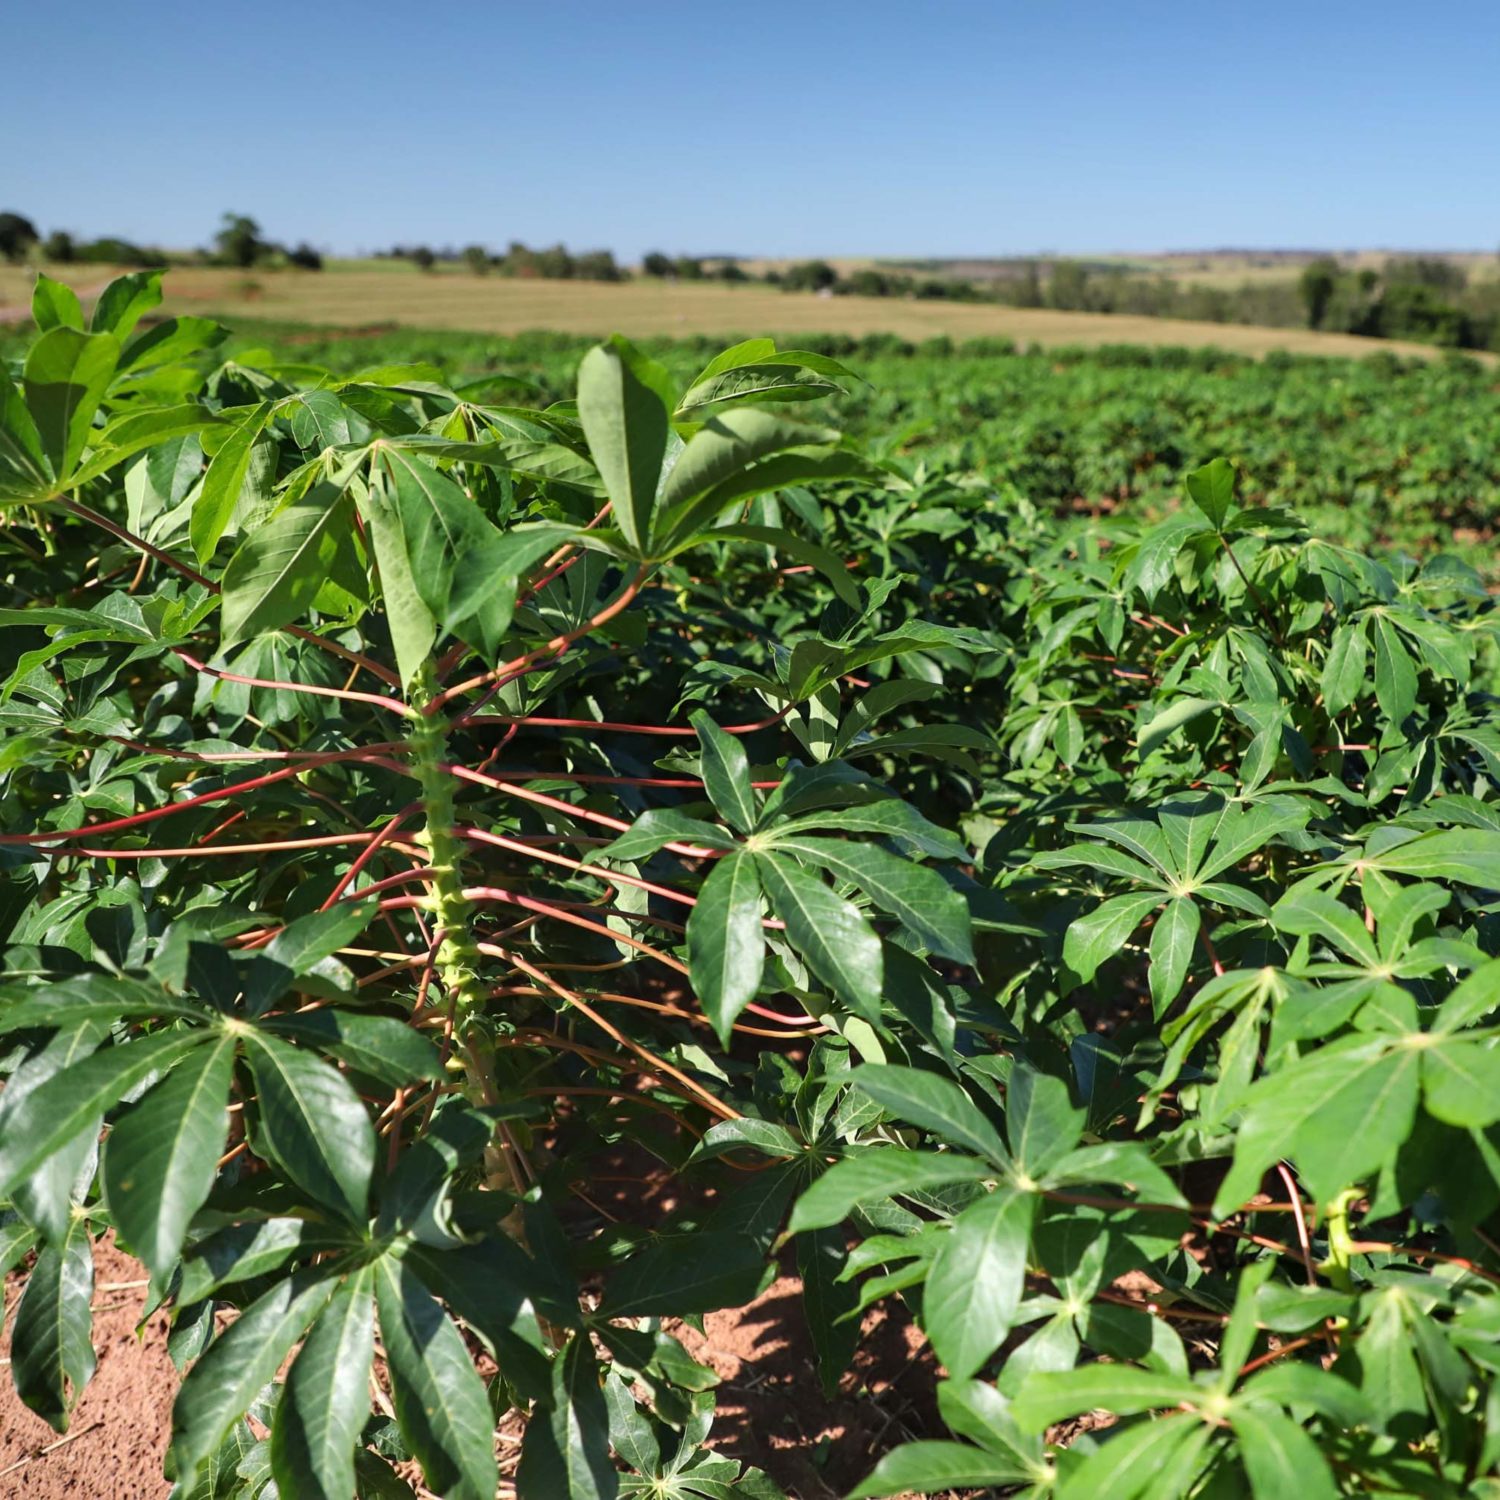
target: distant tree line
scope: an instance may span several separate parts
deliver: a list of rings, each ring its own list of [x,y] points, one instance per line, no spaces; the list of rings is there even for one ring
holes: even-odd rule
[[[1246,282],[1237,287],[1218,287],[1141,274],[1124,266],[1068,259],[1016,263],[1007,276],[988,283],[977,296],[1015,306],[1184,319],[1229,324],[1309,328],[1459,348],[1500,350],[1500,277],[1471,282],[1462,265],[1436,257],[1392,257],[1380,268],[1347,269],[1331,256],[1308,263],[1299,278]]]
[[[1330,256],[1313,260],[1294,278],[1250,282],[1231,288],[1196,284],[1110,262],[1064,258],[1013,261],[1004,275],[981,282],[940,272],[940,262],[863,266],[844,273],[824,259],[810,259],[753,273],[731,255],[699,256],[652,250],[641,259],[640,274],[659,281],[750,283],[824,295],[959,301],[1277,327],[1297,326],[1450,347],[1500,350],[1500,276],[1471,281],[1462,265],[1437,257],[1392,257],[1380,268],[1349,268]],[[571,251],[561,243],[537,249],[513,240],[502,253],[476,242],[460,249],[398,244],[376,258],[405,260],[428,272],[443,264],[461,265],[475,275],[620,283],[632,275],[609,250]],[[14,264],[36,255],[47,262],[155,267],[169,264],[167,253],[116,237],[82,240],[59,228],[43,236],[31,220],[17,212],[0,212],[0,257]],[[289,247],[265,239],[255,218],[226,212],[209,248],[191,257],[190,262],[252,267],[322,269],[322,255],[305,241]]]
[[[162,249],[142,246],[113,235],[91,240],[78,239],[66,229],[54,229],[44,236],[30,219],[18,212],[0,212],[0,256],[14,265],[34,256],[50,264],[101,264],[145,268],[166,267],[172,260]],[[322,269],[322,255],[306,242],[288,248],[264,239],[255,219],[241,214],[225,213],[211,248],[191,258],[197,261],[249,269],[256,266],[284,265],[313,270]]]
[[[439,263],[458,263],[477,275],[496,274],[513,277],[616,282],[628,279],[628,272],[618,265],[611,251],[601,249],[574,254],[561,244],[535,250],[518,241],[512,241],[504,252],[494,252],[482,244],[471,244],[459,250],[448,248],[436,250],[426,245],[397,245],[388,250],[375,253],[377,259],[405,259],[425,271],[433,270]]]
[[[93,240],[79,240],[66,230],[54,229],[44,236],[30,219],[19,213],[7,211],[0,213],[0,255],[7,263],[18,264],[35,255],[55,264],[90,263],[147,268],[165,266],[168,262],[166,255],[159,249],[143,247],[118,237],[108,236]]]
[[[1307,327],[1435,344],[1443,347],[1500,349],[1500,280],[1471,283],[1462,265],[1432,257],[1389,259],[1381,269],[1347,269],[1331,258],[1318,259],[1305,267],[1298,284]]]

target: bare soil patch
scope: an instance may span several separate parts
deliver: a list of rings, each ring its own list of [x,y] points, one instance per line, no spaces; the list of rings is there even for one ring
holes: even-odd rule
[[[762,1296],[744,1308],[707,1315],[704,1335],[684,1326],[674,1330],[694,1357],[711,1366],[722,1378],[712,1445],[720,1452],[766,1469],[795,1500],[827,1500],[846,1493],[883,1453],[900,1442],[939,1431],[932,1396],[936,1371],[916,1329],[889,1305],[869,1312],[855,1360],[831,1398],[822,1395],[802,1315],[800,1282],[782,1274]],[[163,1500],[171,1488],[161,1475],[178,1378],[166,1351],[167,1316],[159,1312],[136,1334],[144,1293],[144,1269],[106,1239],[97,1243],[94,1345],[100,1362],[63,1438],[21,1404],[5,1367],[0,1368],[0,1495],[36,1500]],[[501,1436],[502,1458],[514,1461],[518,1432],[512,1423]],[[19,1299],[22,1282],[13,1275],[4,1286],[7,1310]],[[9,1359],[8,1337],[0,1342],[0,1358]]]
[[[99,1367],[75,1410],[65,1439],[23,1405],[15,1392],[8,1367],[11,1312],[22,1288],[18,1277],[6,1279],[6,1336],[0,1343],[0,1357],[8,1362],[0,1373],[0,1495],[37,1500],[161,1500],[171,1489],[162,1476],[162,1464],[170,1433],[170,1411],[179,1380],[166,1351],[167,1315],[155,1314],[138,1339],[135,1329],[143,1304],[145,1271],[106,1239],[95,1245],[94,1345]]]

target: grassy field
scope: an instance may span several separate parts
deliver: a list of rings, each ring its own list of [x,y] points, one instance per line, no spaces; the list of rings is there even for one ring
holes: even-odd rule
[[[1373,352],[1432,355],[1426,346],[1307,331],[977,304],[790,294],[766,287],[638,281],[619,284],[505,279],[449,268],[428,274],[375,262],[333,267],[320,273],[258,271],[252,274],[209,267],[173,268],[166,278],[166,312],[261,318],[343,329],[388,325],[507,334],[542,329],[593,335],[620,332],[630,337],[755,334],[792,338],[811,333],[892,333],[907,339],[999,337],[1046,347],[1127,343],[1221,348],[1254,356],[1273,350],[1329,355],[1361,355]],[[0,267],[0,312],[23,317],[33,273],[24,268]],[[97,291],[110,276],[107,267],[58,268],[58,275],[83,292]]]

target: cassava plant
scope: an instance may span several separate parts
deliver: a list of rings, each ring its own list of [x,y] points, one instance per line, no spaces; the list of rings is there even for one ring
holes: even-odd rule
[[[155,273],[116,281],[92,309],[42,277],[35,342],[0,388],[0,497],[8,606],[0,616],[0,936],[9,941],[0,1005],[0,1264],[21,1274],[10,1371],[22,1399],[61,1429],[91,1371],[92,1242],[108,1230],[147,1267],[146,1312],[168,1307],[182,1380],[169,1459],[176,1498],[436,1494],[459,1497],[775,1496],[774,1479],[712,1449],[713,1373],[684,1350],[679,1321],[750,1300],[784,1264],[796,1270],[824,1385],[848,1370],[868,1306],[904,1302],[943,1369],[937,1407],[950,1432],[859,1457],[860,1496],[976,1490],[1082,1497],[1485,1493],[1500,1457],[1500,1048],[1500,811],[1493,602],[1466,567],[1371,558],[1316,537],[1291,513],[1241,503],[1224,460],[1191,471],[1184,505],[1162,520],[1058,515],[974,470],[867,458],[796,408],[856,389],[841,363],[753,339],[682,375],[615,338],[582,356],[574,400],[537,409],[498,404],[514,381],[402,364],[337,375],[263,352],[217,361],[222,331],[200,318],[139,325],[161,299]],[[520,1418],[519,1463],[497,1463],[496,1427]]]

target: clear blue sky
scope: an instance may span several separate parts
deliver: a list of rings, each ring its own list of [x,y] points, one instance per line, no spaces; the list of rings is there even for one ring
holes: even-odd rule
[[[0,200],[39,224],[181,247],[206,243],[224,209],[252,213],[268,235],[341,253],[405,242],[557,242],[635,257],[648,248],[704,253],[946,255],[1253,246],[1493,249],[1500,238],[1500,5],[1485,3],[1168,3],[1079,0],[752,0],[742,4],[609,0],[492,0],[447,6],[394,0],[151,4],[15,0],[4,24],[5,125],[0,126]]]

